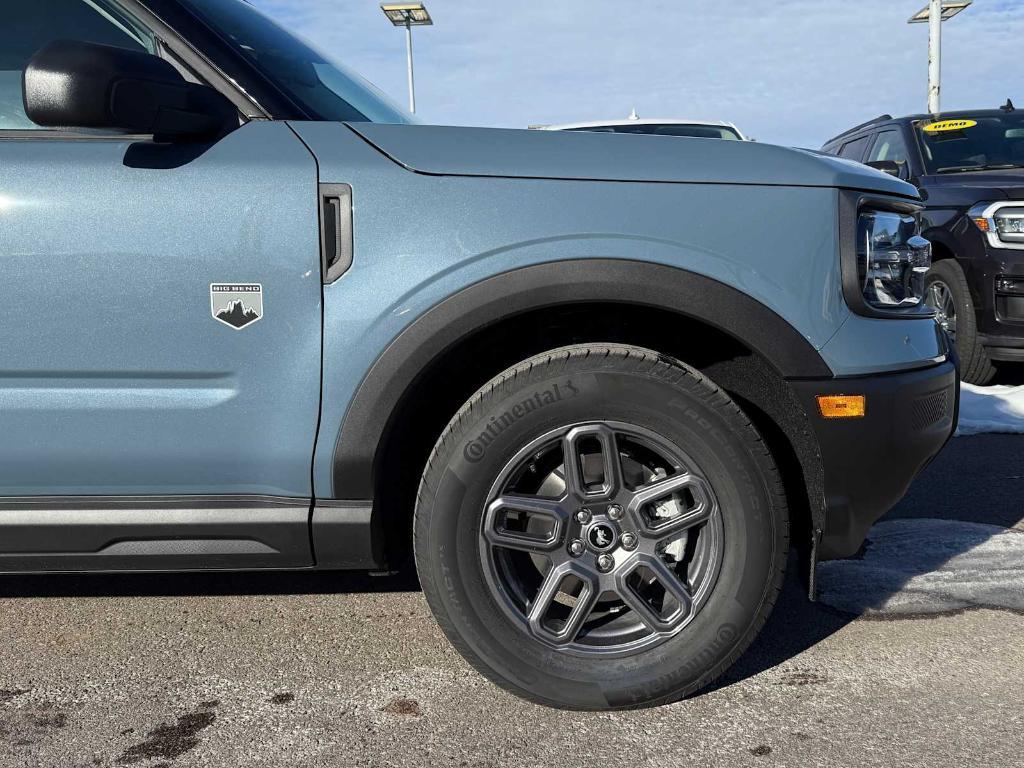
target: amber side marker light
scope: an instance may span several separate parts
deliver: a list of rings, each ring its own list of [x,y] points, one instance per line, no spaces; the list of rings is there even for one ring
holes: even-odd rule
[[[866,412],[866,397],[862,395],[818,395],[817,400],[821,415],[826,419],[857,418],[864,417]]]

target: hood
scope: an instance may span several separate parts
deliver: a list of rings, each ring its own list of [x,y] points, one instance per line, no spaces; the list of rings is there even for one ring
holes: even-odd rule
[[[851,188],[918,198],[915,187],[863,165],[810,151],[752,142],[697,138],[568,131],[543,131],[365,123],[351,123],[347,126],[388,157],[412,171],[434,175],[653,182],[744,184]]]
[[[962,199],[965,204],[971,204],[979,200],[1024,199],[1024,169],[1015,168],[1000,170],[940,174],[929,176],[922,180],[922,185],[934,191],[941,191]]]

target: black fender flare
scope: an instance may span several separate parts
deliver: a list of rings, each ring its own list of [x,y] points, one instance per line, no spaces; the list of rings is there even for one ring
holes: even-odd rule
[[[342,422],[333,457],[333,486],[335,497],[349,499],[372,499],[374,495],[373,467],[392,414],[419,374],[438,356],[483,326],[529,311],[564,304],[601,301],[657,307],[710,324],[762,355],[783,378],[833,378],[833,373],[809,341],[774,311],[740,291],[719,281],[677,267],[633,260],[592,258],[550,262],[514,269],[472,284],[435,305],[403,330],[376,360],[356,391]]]

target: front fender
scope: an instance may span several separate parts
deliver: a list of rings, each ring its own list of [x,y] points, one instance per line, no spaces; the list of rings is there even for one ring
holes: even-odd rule
[[[335,457],[343,422],[345,434],[370,444],[374,435],[349,429],[370,388],[387,389],[409,382],[369,379],[370,372],[410,326],[470,286],[535,265],[559,262],[569,264],[546,284],[529,289],[552,292],[547,300],[587,290],[588,261],[617,260],[672,267],[717,282],[767,308],[804,339],[801,344],[821,349],[850,315],[840,291],[837,231],[838,191],[830,188],[717,183],[667,183],[445,176],[415,172],[394,162],[341,123],[290,123],[317,158],[320,183],[347,183],[353,188],[354,259],[350,270],[324,289],[323,400],[314,466],[314,487],[318,498],[354,498],[369,485],[369,471],[353,486],[336,484]],[[685,310],[681,297],[634,276],[620,276],[613,299],[627,291],[662,294],[666,308]],[[389,397],[381,397],[373,407],[386,420]],[[364,462],[346,476],[354,480],[368,465]],[[685,294],[699,302],[699,291]]]
[[[343,498],[366,499],[373,498],[373,462],[392,413],[411,385],[432,360],[483,326],[535,309],[581,302],[615,302],[661,308],[711,324],[761,354],[785,378],[828,378],[833,374],[812,345],[779,315],[747,295],[723,283],[683,269],[653,263],[619,259],[590,258],[550,262],[514,269],[488,278],[460,290],[418,317],[398,335],[378,358],[360,384],[347,411],[332,456],[332,485]]]

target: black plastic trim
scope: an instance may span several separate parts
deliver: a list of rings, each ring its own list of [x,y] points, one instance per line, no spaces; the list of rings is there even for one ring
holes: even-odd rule
[[[228,98],[246,119],[264,119],[269,116],[266,110],[227,73],[200,50],[187,35],[181,33],[186,30],[177,29],[167,22],[157,8],[145,0],[114,0],[155,34],[162,46],[194,72],[196,76]]]
[[[825,524],[817,555],[823,560],[852,556],[860,548],[870,527],[903,497],[914,478],[938,453],[955,431],[958,418],[959,378],[955,362],[951,359],[937,365],[913,371],[790,383],[810,418],[819,447],[824,474]],[[829,394],[866,395],[866,414],[864,418],[824,419],[818,409],[816,396]],[[938,410],[934,398],[940,398],[945,394],[945,410]]]
[[[313,565],[309,534],[309,499],[241,495],[237,496],[114,496],[0,497],[0,572],[125,571],[176,571],[198,569],[308,568]]]
[[[560,305],[601,301],[656,307],[709,323],[757,351],[785,378],[831,378],[832,372],[808,340],[772,310],[738,290],[718,281],[677,268],[648,262],[612,259],[582,259],[546,263],[513,270],[471,285],[432,308],[406,328],[381,354],[358,388],[343,421],[333,456],[333,496],[345,499],[365,499],[374,497],[373,466],[392,413],[418,376],[434,358],[484,326],[533,310]]]
[[[304,120],[312,118],[304,110],[264,77],[255,67],[240,56],[214,31],[176,0],[118,0],[122,3],[147,10],[150,18],[155,18],[166,28],[171,30],[188,46],[174,52],[192,66],[197,66],[215,74],[242,95],[263,118]]]
[[[353,189],[348,183],[320,184],[318,203],[320,215],[320,237],[323,284],[333,283],[350,268],[353,260],[354,248],[353,211]]]
[[[0,496],[0,515],[4,511],[14,509],[48,508],[57,509],[96,509],[119,508],[148,509],[240,508],[252,508],[309,506],[309,499],[304,497],[292,497],[256,494],[198,495],[76,495],[36,496]]]
[[[373,500],[345,501],[318,500],[313,509],[311,523],[311,533],[317,569],[376,569],[384,566],[383,537],[373,526]]]

